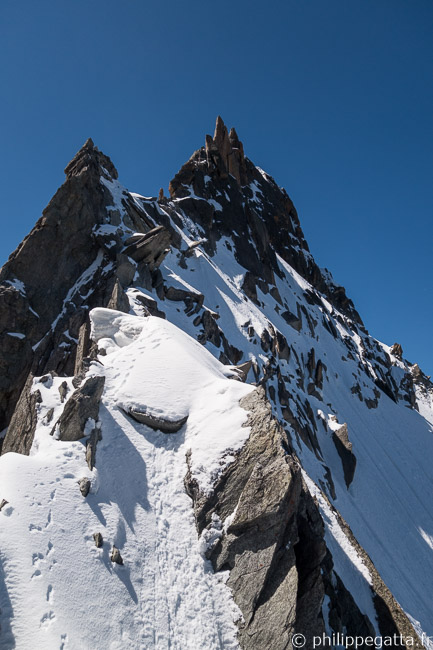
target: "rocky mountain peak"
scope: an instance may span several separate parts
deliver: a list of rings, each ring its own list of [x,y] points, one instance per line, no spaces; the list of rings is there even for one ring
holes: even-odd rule
[[[412,625],[432,635],[431,570],[433,566],[430,513],[433,405],[433,385],[417,365],[405,361],[400,343],[389,347],[370,337],[348,297],[326,269],[319,269],[309,251],[293,202],[271,177],[245,157],[240,137],[218,117],[215,132],[181,169],[170,185],[170,197],[144,197],[121,186],[112,162],[88,139],[66,169],[67,177],[32,230],[0,271],[0,542],[6,589],[0,584],[0,647],[58,648],[62,637],[73,647],[100,647],[107,607],[114,616],[108,646],[149,647],[160,646],[288,650],[293,630],[312,648],[312,637],[331,631],[359,637],[399,633],[415,642],[404,646],[422,649]],[[93,602],[89,618],[81,625],[81,602]],[[231,591],[221,591],[222,581],[202,564],[206,557]],[[93,599],[94,583],[105,599]],[[243,615],[231,620],[234,603]]]
[[[212,139],[208,134],[206,137],[206,155],[209,166],[214,168],[213,171],[217,171],[221,178],[227,178],[229,174],[235,178],[240,188],[247,184],[248,180],[243,147],[233,126],[229,132],[221,117],[217,116],[215,131]]]
[[[196,151],[170,182],[169,190],[172,201],[182,201],[182,207],[202,230],[206,240],[203,244],[209,254],[213,254],[217,241],[226,236],[233,239],[237,261],[249,271],[247,284],[250,295],[255,298],[257,285],[266,293],[275,282],[275,276],[280,273],[277,255],[289,264],[319,291],[327,295],[331,301],[357,323],[362,324],[361,319],[343,288],[334,283],[331,275],[318,268],[308,248],[294,204],[284,189],[278,186],[272,178],[245,156],[243,146],[234,127],[229,130],[219,115],[216,121],[214,136],[206,135],[205,146]]]
[[[88,138],[84,144],[74,157],[68,164],[64,170],[66,175],[67,179],[80,175],[86,172],[97,176],[98,178],[102,175],[114,179],[118,179],[118,173],[110,158],[101,152],[94,144],[92,139]]]

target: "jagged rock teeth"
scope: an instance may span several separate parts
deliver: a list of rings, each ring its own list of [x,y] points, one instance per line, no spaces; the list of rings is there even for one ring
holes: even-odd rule
[[[402,359],[403,355],[403,350],[401,344],[397,343],[394,343],[390,350],[390,353],[397,357],[397,358]]]
[[[80,175],[85,172],[96,174],[99,176],[105,172],[113,179],[118,179],[118,173],[110,158],[98,150],[95,146],[92,139],[88,139],[67,166],[64,171],[68,179]]]

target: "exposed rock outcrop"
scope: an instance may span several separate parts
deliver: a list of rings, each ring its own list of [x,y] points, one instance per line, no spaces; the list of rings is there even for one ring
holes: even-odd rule
[[[356,467],[356,457],[352,449],[352,443],[349,441],[347,424],[345,423],[339,428],[333,431],[332,437],[337,450],[342,462],[345,481],[348,488],[352,482]]]
[[[39,390],[33,390],[33,376],[30,374],[19,399],[2,446],[2,454],[12,451],[13,452],[29,455],[33,441],[37,423],[37,404],[41,402],[41,394]]]
[[[110,558],[112,562],[117,564],[122,565],[124,564],[123,559],[119,550],[116,546],[113,545],[112,550],[110,557]]]
[[[125,241],[126,247],[123,251],[123,254],[132,258],[137,262],[143,262],[148,265],[150,272],[159,266],[169,251],[171,239],[169,231],[163,226],[158,226],[143,235],[134,235]]]
[[[240,646],[246,649],[274,648],[280,650],[291,648],[291,637],[295,632],[306,637],[306,647],[313,647],[313,636],[322,635],[325,631],[321,607],[325,593],[330,597],[330,607],[335,608],[335,631],[347,630],[347,634],[374,634],[374,625],[359,609],[333,568],[332,556],[325,543],[323,522],[316,504],[303,480],[300,466],[289,445],[283,430],[273,417],[263,389],[259,388],[240,402],[249,413],[247,425],[251,427],[250,437],[234,461],[220,477],[211,496],[202,494],[188,472],[185,481],[187,491],[193,499],[197,528],[204,541],[209,540],[207,553],[216,571],[229,570],[228,584],[244,618],[238,625]],[[378,594],[377,602],[383,604],[379,617],[388,630],[399,631],[394,618],[404,616],[400,610],[392,612]],[[349,543],[356,544],[352,535]]]
[[[188,419],[188,415],[179,419],[173,420],[163,418],[152,414],[146,411],[140,411],[136,409],[128,408],[130,409],[124,409],[125,413],[141,424],[144,424],[155,430],[159,430],[168,434],[178,432]]]
[[[89,493],[91,485],[91,482],[89,478],[85,477],[82,477],[78,482],[79,488],[81,493],[83,497],[87,497]]]
[[[130,309],[129,301],[118,279],[115,280],[110,300],[107,305],[107,308],[125,312],[125,313],[129,313]]]
[[[397,357],[397,358],[402,359],[403,355],[403,350],[401,344],[397,343],[394,343],[390,350],[390,353]]]
[[[101,533],[99,532],[97,532],[93,534],[94,541],[97,548],[101,548],[103,545],[103,537]]]
[[[78,440],[92,432],[98,419],[99,409],[99,405],[103,390],[105,381],[105,377],[101,376],[94,376],[88,378],[83,385],[74,392],[66,403],[65,407],[62,414],[54,427],[53,434],[60,440],[64,440],[71,441]],[[91,430],[86,431],[86,426],[89,421],[92,423]]]
[[[279,187],[272,178],[257,168],[244,154],[243,146],[233,128],[229,133],[220,116],[216,122],[214,137],[206,136],[205,146],[195,152],[170,183],[169,189],[172,200],[182,199],[182,210],[206,231],[206,240],[202,245],[211,255],[217,240],[226,235],[234,240],[236,259],[252,275],[247,277],[246,292],[255,300],[254,278],[274,285],[275,275],[280,275],[276,252],[299,273],[319,290],[329,296],[332,302],[357,323],[363,324],[350,299],[346,296],[344,288],[335,284],[329,271],[319,269],[309,252],[294,205],[285,191]]]

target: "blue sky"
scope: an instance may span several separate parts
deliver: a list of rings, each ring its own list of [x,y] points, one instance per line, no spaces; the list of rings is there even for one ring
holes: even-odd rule
[[[237,130],[249,158],[276,178],[295,202],[307,240],[318,263],[329,268],[354,301],[371,333],[386,343],[401,342],[406,357],[433,375],[432,237],[433,233],[433,3],[429,0],[347,0],[221,1],[93,0],[55,1],[1,0],[0,9],[1,152],[0,265],[32,227],[64,177],[62,169],[89,136],[115,161],[121,180],[130,190],[153,196],[204,141],[205,133],[212,132],[217,114]]]

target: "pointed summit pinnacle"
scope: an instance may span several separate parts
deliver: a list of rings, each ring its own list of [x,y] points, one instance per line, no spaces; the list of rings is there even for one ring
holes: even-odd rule
[[[223,145],[228,139],[228,132],[223,120],[222,120],[221,116],[217,116],[216,123],[213,140],[216,145],[219,146]]]
[[[114,179],[118,179],[118,174],[116,169],[108,156],[99,151],[91,138],[88,138],[84,144],[64,170],[68,180],[75,176],[79,176],[85,172],[91,173],[95,174],[98,178],[103,174]]]
[[[235,129],[231,127],[230,134],[221,117],[217,116],[215,130],[213,138],[206,136],[206,152],[209,160],[211,160],[219,170],[222,178],[229,174],[235,177],[239,185],[246,184],[246,173],[245,160],[243,146],[239,139]]]
[[[83,149],[93,150],[95,147],[93,140],[90,138],[88,138],[84,144],[82,148]]]

